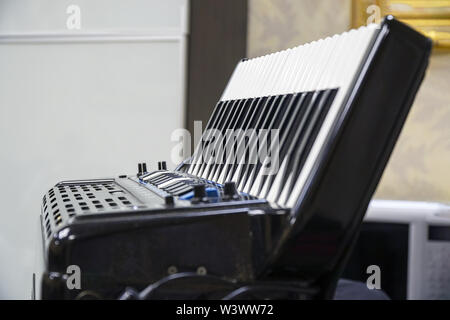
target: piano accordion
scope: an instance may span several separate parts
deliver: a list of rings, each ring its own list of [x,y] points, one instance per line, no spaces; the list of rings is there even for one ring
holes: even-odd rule
[[[147,172],[146,163],[139,164],[138,174],[102,179],[92,179],[60,182],[43,196],[40,223],[43,245],[35,278],[36,296],[45,299],[167,299],[174,298],[241,299],[260,298],[329,299],[333,296],[337,281],[350,254],[364,215],[403,125],[426,70],[431,49],[431,41],[388,15],[380,25],[372,25],[287,50],[239,62],[220,100],[217,104],[193,155],[172,171],[161,162],[158,170]],[[68,285],[71,275],[67,269],[75,265],[80,272],[80,284],[74,288]]]

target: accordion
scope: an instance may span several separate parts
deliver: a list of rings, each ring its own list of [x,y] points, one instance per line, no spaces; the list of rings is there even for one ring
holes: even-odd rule
[[[248,299],[257,298],[328,299],[333,297],[336,285],[350,255],[366,210],[391,153],[425,73],[432,45],[430,40],[388,15],[379,25],[371,25],[269,55],[240,61],[213,112],[194,153],[174,170],[167,170],[166,162],[160,162],[157,170],[147,170],[147,163],[138,163],[138,173],[102,179],[91,179],[59,182],[44,195],[40,218],[42,243],[38,266],[34,276],[36,297],[47,299]]]

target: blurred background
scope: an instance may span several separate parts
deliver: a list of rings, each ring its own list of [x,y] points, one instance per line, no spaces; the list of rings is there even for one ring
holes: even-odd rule
[[[0,0],[0,172],[2,176],[0,183],[1,214],[0,233],[0,298],[30,298],[35,245],[40,245],[40,231],[37,224],[42,195],[59,180],[104,177],[136,172],[136,163],[146,161],[151,169],[155,169],[157,161],[167,160],[171,169],[177,164],[170,162],[171,151],[178,141],[173,141],[172,134],[176,128],[186,128],[193,132],[194,120],[203,121],[204,125],[238,61],[244,57],[254,57],[346,31],[391,13],[433,38],[435,45],[428,72],[376,194],[374,198],[449,202],[450,198],[450,32],[450,1],[301,0],[71,0]]]

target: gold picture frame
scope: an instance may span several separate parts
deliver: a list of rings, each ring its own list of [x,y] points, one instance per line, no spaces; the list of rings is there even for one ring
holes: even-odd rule
[[[355,28],[375,21],[381,17],[391,14],[400,20],[408,24],[433,40],[435,48],[450,49],[450,0],[352,0],[352,27]]]

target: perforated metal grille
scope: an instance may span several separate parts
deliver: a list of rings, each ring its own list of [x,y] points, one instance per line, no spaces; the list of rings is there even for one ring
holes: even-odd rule
[[[99,213],[115,211],[122,209],[139,208],[146,208],[141,202],[113,181],[103,181],[101,182],[91,182],[79,184],[69,183],[62,183],[49,190],[47,194],[43,197],[43,223],[46,236],[50,237],[53,231],[64,223],[70,218],[76,215],[88,213]]]

